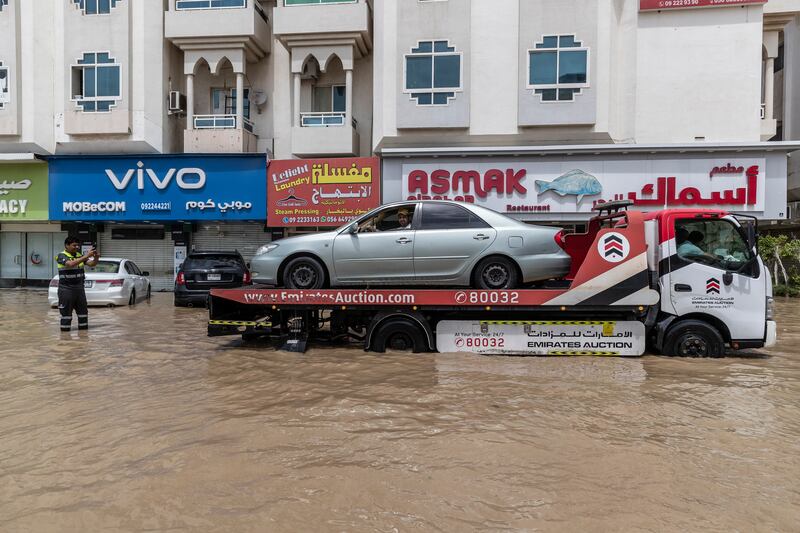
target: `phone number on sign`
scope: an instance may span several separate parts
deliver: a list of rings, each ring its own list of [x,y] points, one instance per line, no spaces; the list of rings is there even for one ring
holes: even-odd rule
[[[332,216],[310,217],[302,216],[300,217],[283,217],[282,222],[288,224],[299,223],[297,224],[309,223],[313,224],[318,223],[345,223],[355,219],[355,217],[340,217]]]
[[[147,202],[145,203],[141,203],[140,206],[142,211],[171,211],[171,202]]]

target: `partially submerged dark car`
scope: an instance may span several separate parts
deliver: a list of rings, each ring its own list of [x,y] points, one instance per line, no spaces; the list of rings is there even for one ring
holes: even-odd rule
[[[236,288],[252,283],[251,276],[246,262],[238,251],[208,251],[190,253],[183,263],[176,277],[174,295],[174,306],[206,306],[210,289],[215,288]]]

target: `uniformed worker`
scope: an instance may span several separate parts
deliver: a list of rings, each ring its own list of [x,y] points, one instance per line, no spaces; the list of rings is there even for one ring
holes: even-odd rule
[[[58,293],[61,331],[69,331],[71,327],[73,310],[75,310],[78,320],[78,330],[88,330],[88,308],[84,286],[85,277],[84,265],[95,266],[99,258],[99,254],[94,248],[84,255],[80,255],[80,241],[74,237],[68,237],[65,241],[65,249],[56,256],[56,260],[59,277]]]

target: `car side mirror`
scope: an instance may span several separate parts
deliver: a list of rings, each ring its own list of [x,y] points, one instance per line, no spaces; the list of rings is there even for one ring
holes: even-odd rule
[[[246,262],[246,267],[249,271],[251,267],[251,264],[248,260],[248,262]]]
[[[358,225],[357,223],[353,223],[348,229],[348,233],[353,234],[357,234],[358,230]]]
[[[150,275],[149,271],[143,271],[141,274],[141,275],[146,277]]]

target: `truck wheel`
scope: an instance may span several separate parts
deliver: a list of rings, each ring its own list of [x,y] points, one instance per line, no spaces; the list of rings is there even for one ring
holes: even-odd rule
[[[673,326],[668,332],[665,339],[663,353],[667,355],[685,357],[723,357],[725,353],[724,342],[722,337],[716,329],[703,321],[695,320],[685,320]]]
[[[315,259],[311,257],[299,257],[290,261],[284,269],[283,276],[283,283],[286,288],[295,289],[315,289],[323,287],[325,280],[324,271],[321,264]]]
[[[391,320],[380,326],[375,333],[371,343],[370,350],[379,353],[383,353],[387,350],[400,351],[411,351],[414,353],[427,352],[426,340],[424,333],[417,325],[405,320]]]
[[[489,257],[481,261],[476,268],[473,275],[473,287],[477,289],[487,290],[510,289],[516,288],[518,284],[518,276],[516,267],[509,259],[502,257]]]

